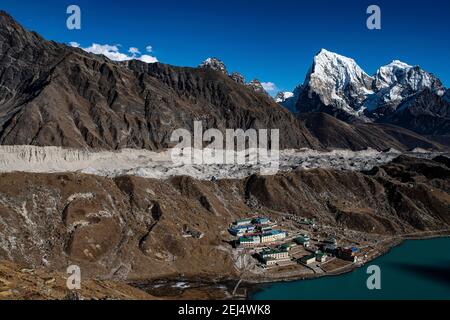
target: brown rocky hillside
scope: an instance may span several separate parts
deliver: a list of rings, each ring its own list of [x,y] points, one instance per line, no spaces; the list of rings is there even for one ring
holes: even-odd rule
[[[13,173],[0,175],[0,259],[10,260],[30,267],[45,266],[53,270],[64,270],[71,263],[81,265],[85,276],[101,276],[118,279],[144,279],[170,277],[208,277],[233,278],[236,274],[230,246],[226,241],[229,237],[227,227],[236,218],[264,214],[279,222],[285,214],[313,218],[319,223],[373,234],[398,235],[417,232],[448,229],[450,225],[450,171],[447,158],[441,157],[434,160],[420,160],[401,156],[391,163],[364,173],[335,170],[300,170],[267,177],[255,175],[242,180],[201,181],[186,177],[178,177],[167,180],[157,180],[126,176],[112,179],[82,174],[37,174]]]

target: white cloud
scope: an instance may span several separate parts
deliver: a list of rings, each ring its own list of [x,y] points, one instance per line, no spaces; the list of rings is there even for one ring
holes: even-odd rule
[[[80,44],[76,42],[69,42],[69,44],[71,47],[75,47],[76,48],[80,47]]]
[[[150,45],[149,44],[146,48],[146,50],[149,54],[150,53],[153,51],[153,47]]]
[[[133,55],[141,54],[140,53],[140,52],[138,48],[134,47],[130,47],[128,51],[130,53]]]
[[[89,47],[85,48],[81,48],[87,52],[99,55],[103,55],[114,61],[126,61],[132,59],[132,57],[131,57],[126,54],[122,53],[119,51],[119,47],[116,45],[109,45],[107,44],[103,45],[94,43]]]
[[[263,87],[267,92],[273,94],[271,93],[276,93],[278,90],[277,86],[272,82],[263,82],[261,83]]]
[[[144,62],[149,63],[154,63],[158,62],[157,58],[149,55],[141,55],[138,59]]]
[[[110,59],[114,61],[128,61],[133,59],[142,61],[148,63],[153,63],[158,62],[158,58],[148,55],[141,55],[139,49],[135,47],[130,47],[127,53],[120,52],[120,45],[98,44],[94,43],[90,46],[85,48],[80,46],[81,45],[75,42],[71,42],[70,45],[74,47],[79,47],[85,51],[91,53],[105,56]]]

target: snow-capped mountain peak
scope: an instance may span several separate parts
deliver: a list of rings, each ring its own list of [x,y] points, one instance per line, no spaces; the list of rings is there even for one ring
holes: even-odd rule
[[[361,108],[366,96],[373,93],[371,87],[373,79],[352,59],[324,49],[322,49],[314,58],[313,64],[306,78],[303,88],[308,91],[308,95],[316,94],[321,100],[318,106],[307,106],[309,111],[317,111],[319,105],[334,106],[344,112],[355,116],[359,115],[363,111]]]
[[[274,98],[277,103],[282,103],[286,101],[288,99],[293,97],[294,95],[294,93],[292,92],[279,92]]]
[[[311,76],[325,79],[325,80],[334,82],[338,88],[342,88],[347,84],[351,82],[358,82],[362,80],[370,79],[370,76],[363,71],[353,59],[343,56],[325,49],[323,49],[315,56]]]
[[[375,81],[374,85],[377,90],[399,84],[405,87],[409,87],[412,91],[419,91],[428,88],[434,90],[438,89],[443,86],[440,81],[433,75],[422,69],[418,66],[412,66],[397,60],[395,60],[387,65],[380,68],[374,77]]]
[[[344,120],[357,118],[366,121],[371,119],[376,120],[396,111],[400,104],[405,100],[424,90],[428,90],[448,101],[448,93],[438,78],[418,66],[414,66],[398,60],[394,60],[390,63],[378,69],[374,76],[370,76],[352,59],[330,51],[322,49],[316,56],[303,84],[294,91],[294,97],[284,100],[279,96],[280,103],[294,112],[326,112]]]
[[[373,87],[377,94],[367,98],[365,105],[368,110],[376,113],[378,117],[396,110],[400,103],[405,99],[417,93],[427,89],[441,96],[445,93],[442,83],[433,75],[422,69],[418,66],[413,66],[397,60],[395,60],[389,64],[380,68],[375,74],[374,79]]]
[[[260,93],[268,95],[268,94],[264,88],[261,82],[257,79],[253,79],[253,80],[246,84],[246,85],[254,91],[258,93]]]
[[[395,60],[390,63],[378,69],[374,77],[374,85],[377,90],[379,90],[383,88],[388,87],[399,80],[399,78],[404,78],[406,73],[414,67],[399,60]]]
[[[408,69],[414,67],[410,65],[399,60],[394,60],[389,64],[384,67],[390,67],[401,68]]]
[[[217,58],[208,58],[199,65],[199,68],[208,69],[210,69],[221,72],[222,73],[227,75],[228,73],[227,69],[224,63],[224,62]]]
[[[245,84],[245,80],[244,76],[237,72],[233,72],[230,76],[230,78],[236,82],[236,83],[241,84]]]

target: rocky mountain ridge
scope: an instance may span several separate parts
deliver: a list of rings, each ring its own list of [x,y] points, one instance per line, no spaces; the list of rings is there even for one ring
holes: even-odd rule
[[[264,88],[262,84],[259,79],[254,79],[247,83],[246,83],[245,79],[243,75],[235,71],[230,74],[229,75],[224,62],[217,58],[209,58],[202,62],[199,66],[199,68],[212,70],[220,72],[223,74],[228,76],[238,84],[245,84],[249,88],[256,92],[261,94],[268,95],[267,91]]]
[[[259,81],[252,82],[252,88],[245,84],[244,78],[236,73],[231,75],[225,74],[221,63],[211,60],[200,68],[178,67],[160,63],[149,64],[139,61],[114,62],[105,57],[88,53],[79,48],[75,48],[45,40],[37,34],[24,29],[10,16],[2,11],[0,18],[0,145],[27,145],[114,150],[128,148],[158,150],[171,146],[170,136],[175,129],[184,128],[193,132],[194,121],[202,121],[205,129],[216,128],[222,131],[226,129],[280,129],[280,148],[285,149],[309,148],[318,150],[337,147],[337,145],[325,145],[296,117],[265,94]],[[417,147],[439,149],[440,145],[412,132],[393,128],[388,131],[380,128],[377,136],[365,145],[352,142],[348,145],[374,148],[380,150],[391,148],[405,150]],[[351,139],[361,142],[361,133],[354,130]],[[335,127],[344,125],[336,120]]]
[[[0,106],[0,143],[6,145],[36,145],[107,149],[140,148],[155,150],[167,147],[170,143],[170,136],[175,129],[182,128],[192,130],[195,120],[203,121],[205,129],[213,127],[223,131],[227,128],[278,128],[281,132],[280,144],[284,148],[307,146],[316,148],[320,147],[295,118],[268,97],[237,83],[224,74],[209,69],[176,67],[158,63],[150,64],[139,61],[115,62],[104,57],[90,54],[80,49],[70,47],[45,40],[36,34],[25,30],[5,13],[0,15],[0,88],[2,99]]]
[[[449,135],[450,131],[441,129],[447,128],[450,122],[448,115],[450,105],[446,97],[447,91],[438,78],[417,66],[412,66],[397,60],[379,69],[374,75],[370,76],[360,68],[354,60],[323,49],[315,56],[313,64],[303,84],[297,87],[296,92],[293,97],[279,102],[291,110],[294,104],[297,112],[301,113],[316,112],[325,112],[342,120],[352,122],[356,121],[388,123],[402,126],[406,128],[425,135]],[[431,119],[431,123],[438,123],[436,127],[432,126],[425,122],[424,118],[418,117],[413,120],[406,119],[416,113],[419,109]],[[433,103],[433,107],[425,107],[423,101],[424,91]],[[416,111],[405,114],[404,110],[410,108]],[[405,119],[399,120],[404,114]]]

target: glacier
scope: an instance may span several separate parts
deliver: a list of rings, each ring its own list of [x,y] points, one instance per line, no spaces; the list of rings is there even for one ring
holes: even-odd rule
[[[200,180],[223,179],[241,179],[254,174],[259,174],[267,164],[202,164],[182,164],[172,161],[171,150],[156,152],[146,150],[126,149],[118,151],[93,151],[82,149],[69,149],[58,147],[17,146],[0,146],[0,173],[16,172],[47,173],[75,172],[108,177],[114,177],[126,175],[157,179],[166,179],[176,176],[190,176]],[[298,169],[308,170],[320,168],[357,171],[368,170],[391,161],[401,154],[430,159],[442,153],[416,149],[406,153],[402,153],[394,149],[382,152],[371,149],[360,151],[353,151],[342,149],[327,151],[319,151],[308,149],[301,149],[297,150],[281,150],[279,157],[279,172],[287,172]]]

